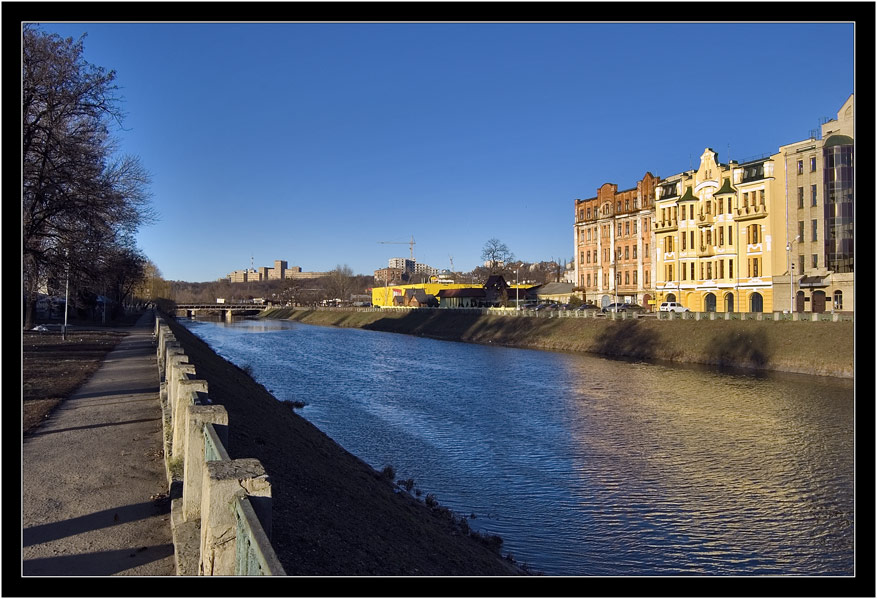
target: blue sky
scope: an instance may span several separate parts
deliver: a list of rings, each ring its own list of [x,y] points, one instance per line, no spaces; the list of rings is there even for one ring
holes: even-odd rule
[[[78,38],[84,32],[86,61],[116,70],[127,116],[118,134],[123,152],[137,155],[152,176],[152,201],[160,220],[139,232],[138,245],[169,280],[210,281],[248,266],[271,266],[276,258],[315,272],[347,264],[357,273],[370,274],[394,256],[409,256],[408,239],[415,237],[414,258],[435,267],[468,270],[478,265],[485,241],[498,237],[521,260],[571,259],[573,252],[573,199],[591,197],[605,181],[631,189],[647,170],[662,178],[696,166],[705,146],[718,151],[721,162],[775,152],[780,145],[806,138],[822,117],[833,117],[854,88],[854,24],[799,23],[673,24],[537,23],[43,23],[42,29]]]

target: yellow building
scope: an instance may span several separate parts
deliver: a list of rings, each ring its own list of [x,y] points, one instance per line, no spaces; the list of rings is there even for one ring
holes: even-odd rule
[[[372,305],[383,307],[394,306],[394,297],[405,297],[405,290],[411,290],[422,289],[428,295],[437,295],[440,290],[445,289],[459,289],[472,287],[471,284],[424,283],[426,284],[399,285],[392,285],[372,288]]]
[[[676,301],[693,311],[770,312],[774,309],[773,275],[776,268],[774,254],[778,251],[785,260],[783,190],[774,177],[775,156],[738,164],[735,160],[723,165],[713,150],[707,147],[702,155],[699,168],[669,177],[658,185],[655,204],[656,302]]]

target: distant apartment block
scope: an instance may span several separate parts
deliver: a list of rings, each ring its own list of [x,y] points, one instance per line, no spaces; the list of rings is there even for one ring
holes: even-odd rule
[[[297,266],[289,267],[287,261],[281,260],[274,260],[274,267],[260,267],[256,269],[238,270],[229,273],[225,279],[233,283],[248,282],[260,282],[273,280],[292,279],[308,279],[319,278],[328,275],[328,272],[304,272],[301,267]]]

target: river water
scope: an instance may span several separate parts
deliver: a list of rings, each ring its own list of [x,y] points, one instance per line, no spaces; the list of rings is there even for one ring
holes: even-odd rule
[[[230,324],[191,320],[184,323],[219,354],[240,366],[251,366],[254,377],[279,399],[306,401],[299,413],[352,453],[378,469],[392,464],[399,479],[412,478],[424,497],[429,492],[458,515],[470,517],[470,527],[503,537],[503,552],[547,575],[633,576],[680,575],[854,575],[854,405],[852,381],[796,375],[738,373],[610,360],[593,356],[476,345],[362,330],[312,326],[286,321],[241,320]]]

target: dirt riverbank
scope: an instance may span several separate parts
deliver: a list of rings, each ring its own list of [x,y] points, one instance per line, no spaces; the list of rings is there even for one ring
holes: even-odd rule
[[[429,310],[357,312],[281,308],[266,311],[261,317],[293,320],[309,324],[358,328],[423,336],[441,339],[535,349],[591,353],[618,358],[771,370],[814,375],[850,378],[854,377],[854,323],[850,321],[829,322],[730,320],[658,320],[653,317],[622,320],[599,318],[542,318],[486,315],[461,311]]]
[[[197,371],[198,378],[207,380],[210,400],[225,407],[229,416],[229,451],[232,458],[259,458],[272,480],[272,543],[288,576],[511,576],[523,574],[511,561],[501,556],[495,539],[468,535],[465,523],[439,505],[433,507],[394,486],[387,477],[351,454],[254,381],[244,371],[217,355],[205,343],[169,317],[169,325]]]

